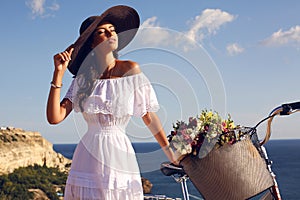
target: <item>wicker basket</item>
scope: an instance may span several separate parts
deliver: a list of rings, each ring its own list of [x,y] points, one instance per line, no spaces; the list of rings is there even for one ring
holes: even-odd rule
[[[217,200],[221,199],[236,200],[241,200],[250,198],[256,195],[270,187],[274,184],[265,162],[260,155],[258,151],[249,138],[248,138],[231,145],[226,145],[213,150],[205,157],[200,159],[199,157],[187,156],[180,162],[183,168],[196,188],[206,200]]]

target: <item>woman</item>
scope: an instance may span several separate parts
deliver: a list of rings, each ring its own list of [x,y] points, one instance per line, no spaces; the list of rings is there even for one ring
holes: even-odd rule
[[[132,61],[123,61],[116,59],[117,51],[125,47],[133,38],[139,26],[139,16],[133,8],[126,6],[116,6],[107,10],[100,16],[90,17],[83,22],[80,28],[80,38],[65,51],[54,55],[54,71],[47,106],[47,119],[50,124],[57,124],[64,120],[73,109],[77,112],[81,112],[88,125],[88,130],[81,139],[74,153],[72,164],[67,181],[64,200],[73,199],[114,199],[143,200],[143,193],[140,174],[134,151],[130,142],[125,133],[125,128],[132,115],[141,116],[144,122],[153,134],[171,162],[176,162],[172,152],[168,147],[169,143],[162,128],[160,121],[154,112],[158,110],[159,106],[153,89],[149,81],[141,71],[138,64]],[[64,74],[67,68],[75,77],[67,93],[60,103],[60,91]]]

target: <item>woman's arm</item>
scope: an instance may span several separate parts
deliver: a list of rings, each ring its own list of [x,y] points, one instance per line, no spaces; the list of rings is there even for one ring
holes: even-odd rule
[[[170,161],[173,163],[178,165],[179,164],[177,160],[174,155],[173,151],[169,148],[169,143],[162,126],[160,121],[158,117],[155,113],[151,112],[149,112],[142,117],[142,118],[145,124],[149,129],[154,136],[157,141]]]
[[[69,47],[66,51],[59,53],[54,56],[54,65],[55,67],[52,80],[52,84],[50,90],[47,103],[47,119],[50,124],[57,124],[64,120],[72,110],[72,104],[70,100],[66,99],[64,99],[61,103],[60,100],[60,95],[63,77],[66,70],[69,62],[71,59],[71,55],[73,51],[73,47]]]

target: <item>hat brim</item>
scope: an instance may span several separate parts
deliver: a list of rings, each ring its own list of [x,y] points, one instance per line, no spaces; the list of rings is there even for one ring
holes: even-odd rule
[[[140,19],[138,14],[136,10],[128,6],[123,5],[119,5],[110,8],[105,11],[102,15],[96,17],[95,19],[78,38],[73,45],[74,50],[72,54],[71,59],[68,66],[69,71],[74,75],[76,75],[79,69],[81,64],[88,53],[84,48],[85,45],[88,39],[100,23],[107,21],[111,23],[115,26],[118,37],[118,46],[117,51],[122,49],[129,44],[134,37],[139,27],[140,23]],[[78,56],[82,53],[83,55]]]

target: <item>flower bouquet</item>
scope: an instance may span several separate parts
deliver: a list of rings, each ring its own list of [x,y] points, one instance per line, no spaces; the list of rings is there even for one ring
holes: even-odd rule
[[[253,129],[234,125],[230,115],[224,120],[218,113],[213,111],[203,110],[199,116],[189,118],[188,122],[178,121],[173,125],[174,129],[169,136],[170,146],[173,150],[184,170],[191,180],[194,185],[205,199],[246,199],[252,197],[270,187],[274,184],[265,162],[252,140],[250,132]]]
[[[187,123],[183,121],[177,121],[173,126],[174,129],[168,137],[169,139],[170,145],[179,160],[188,154],[196,156],[204,157],[208,152],[214,148],[217,148],[226,144],[233,144],[245,138],[245,132],[242,132],[239,126],[235,126],[233,121],[229,114],[227,119],[222,119],[220,115],[216,112],[211,111],[203,110],[199,116],[195,117],[190,117]]]

